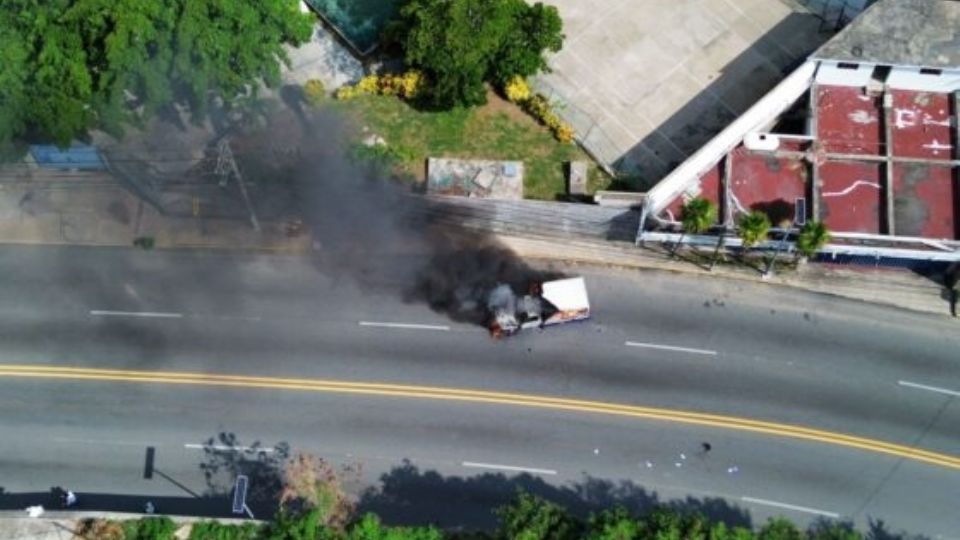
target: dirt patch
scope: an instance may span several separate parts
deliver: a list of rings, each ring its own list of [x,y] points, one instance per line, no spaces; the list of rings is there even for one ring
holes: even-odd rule
[[[477,110],[477,114],[481,117],[490,116],[496,116],[500,114],[504,114],[511,120],[519,123],[526,127],[540,127],[537,122],[526,113],[517,105],[510,102],[499,95],[492,89],[488,87],[486,92],[487,104]]]

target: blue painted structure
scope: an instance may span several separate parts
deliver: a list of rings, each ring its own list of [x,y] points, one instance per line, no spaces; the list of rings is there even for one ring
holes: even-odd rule
[[[30,145],[30,154],[40,167],[61,170],[106,170],[107,166],[95,146],[75,143],[63,150],[55,145]]]

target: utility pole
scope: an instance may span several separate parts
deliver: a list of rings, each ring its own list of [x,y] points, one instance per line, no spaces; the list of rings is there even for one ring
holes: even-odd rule
[[[232,174],[235,179],[247,209],[251,225],[256,232],[261,232],[261,228],[257,217],[247,191],[246,186],[235,160],[228,138],[224,137],[218,144],[218,157],[215,171],[221,178],[220,187],[226,186]]]
[[[783,235],[774,252],[773,256],[768,263],[762,275],[764,279],[768,278],[773,275],[776,260],[786,244],[790,234],[792,223],[779,223],[783,230]]]

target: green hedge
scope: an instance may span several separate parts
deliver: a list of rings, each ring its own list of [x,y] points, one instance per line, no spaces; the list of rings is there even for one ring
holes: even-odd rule
[[[315,510],[299,516],[281,514],[266,526],[249,523],[230,525],[212,521],[199,522],[193,525],[189,540],[465,540],[621,540],[863,540],[864,536],[848,523],[821,521],[804,531],[784,518],[771,520],[756,530],[729,526],[696,513],[681,512],[670,508],[658,508],[643,516],[634,516],[621,507],[600,512],[585,520],[574,516],[563,507],[522,492],[513,502],[497,511],[500,522],[499,529],[492,533],[443,531],[434,527],[401,527],[384,525],[378,516],[370,513],[363,515],[344,530],[337,530],[324,526],[319,511]],[[121,540],[173,540],[177,525],[167,517],[151,517],[120,523],[124,536]],[[117,522],[101,522],[109,525]]]

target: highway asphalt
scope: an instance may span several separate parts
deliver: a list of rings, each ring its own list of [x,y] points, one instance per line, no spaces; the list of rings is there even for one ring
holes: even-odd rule
[[[91,248],[6,247],[0,253],[5,279],[0,280],[0,364],[67,366],[377,382],[515,392],[729,415],[826,430],[959,456],[960,374],[960,338],[954,321],[766,286],[655,273],[556,267],[561,272],[586,276],[594,314],[590,321],[492,341],[481,328],[457,322],[402,294],[409,284],[380,277],[373,287],[344,275],[329,275],[323,263],[291,257]],[[0,380],[0,483],[7,508],[58,483],[85,494],[87,504],[108,504],[107,496],[190,497],[210,489],[198,465],[207,458],[199,444],[221,432],[235,432],[241,444],[286,442],[339,463],[362,463],[363,472],[353,489],[373,486],[363,505],[395,518],[467,526],[490,524],[489,506],[508,497],[521,484],[582,507],[616,501],[644,509],[654,500],[674,501],[740,522],[757,524],[779,511],[798,521],[836,515],[864,526],[881,519],[887,528],[945,538],[960,538],[960,470],[833,444],[742,431],[574,411],[535,409],[504,404],[432,401],[420,398],[257,388],[188,387],[165,384],[28,378],[1,375]],[[154,447],[158,474],[143,480],[146,447]]]

